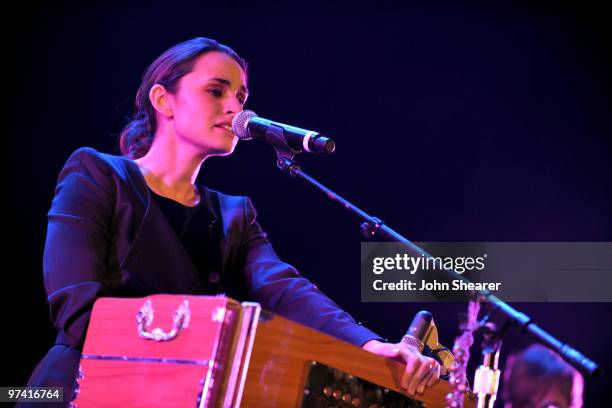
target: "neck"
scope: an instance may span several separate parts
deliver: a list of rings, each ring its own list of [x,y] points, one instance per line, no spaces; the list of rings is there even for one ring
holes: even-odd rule
[[[187,205],[196,204],[199,198],[195,185],[195,181],[201,166],[207,156],[201,152],[184,143],[177,143],[175,138],[156,135],[149,151],[141,158],[134,160],[139,167],[149,187],[156,193]]]

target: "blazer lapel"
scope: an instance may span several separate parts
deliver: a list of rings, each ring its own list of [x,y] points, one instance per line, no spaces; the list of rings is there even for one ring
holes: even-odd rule
[[[198,286],[198,274],[197,270],[176,234],[170,225],[165,215],[153,199],[145,180],[135,163],[131,162],[127,166],[136,166],[130,173],[136,178],[140,178],[139,184],[146,198],[146,209],[142,220],[127,254],[121,264],[121,268],[130,273],[138,282],[138,286],[153,293],[192,293]],[[141,203],[133,203],[137,205]]]

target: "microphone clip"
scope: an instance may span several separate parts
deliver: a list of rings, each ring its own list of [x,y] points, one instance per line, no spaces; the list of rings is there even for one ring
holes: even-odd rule
[[[449,376],[449,369],[455,360],[454,354],[448,348],[439,343],[439,337],[437,328],[430,313],[425,311],[422,311],[418,313],[410,327],[407,334],[403,337],[402,342],[414,346],[424,355],[432,358],[439,362],[441,366],[441,373],[440,377],[447,380]]]
[[[434,359],[440,363],[441,367],[441,373],[440,377],[447,380],[449,375],[449,368],[455,360],[455,358],[451,351],[446,347],[439,343],[438,335],[438,331],[433,321],[428,335],[424,340],[424,345],[423,354]]]

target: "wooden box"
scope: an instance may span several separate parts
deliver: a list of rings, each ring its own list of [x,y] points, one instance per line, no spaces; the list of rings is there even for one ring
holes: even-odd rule
[[[146,298],[132,299],[101,298],[95,303],[81,360],[77,398],[72,402],[75,407],[210,407],[237,408],[346,406],[355,408],[378,407],[445,407],[445,396],[451,389],[443,380],[419,397],[409,396],[400,389],[399,382],[405,366],[399,362],[378,356],[346,342],[262,310],[257,303],[240,303],[225,297],[154,295]],[[474,407],[474,401],[469,395],[463,407]]]
[[[240,383],[238,376],[245,344],[240,342],[239,335],[249,328],[240,326],[242,322],[249,322],[248,314],[249,310],[230,298],[218,297],[167,295],[155,295],[145,298],[136,299],[116,298],[100,298],[94,306],[80,365],[77,396],[73,402],[76,407],[176,407],[219,406],[234,404],[235,385]],[[171,334],[174,325],[176,334],[172,340],[162,340],[165,334]],[[138,318],[141,327],[150,338],[144,338],[139,333]],[[234,362],[238,367],[232,369]]]

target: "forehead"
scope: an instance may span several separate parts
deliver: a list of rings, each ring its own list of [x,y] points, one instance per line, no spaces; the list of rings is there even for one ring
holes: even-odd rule
[[[204,54],[197,59],[192,71],[185,76],[197,81],[205,81],[214,78],[221,78],[230,81],[231,87],[236,89],[247,86],[247,79],[245,73],[238,63],[230,56],[222,52],[213,51]]]

